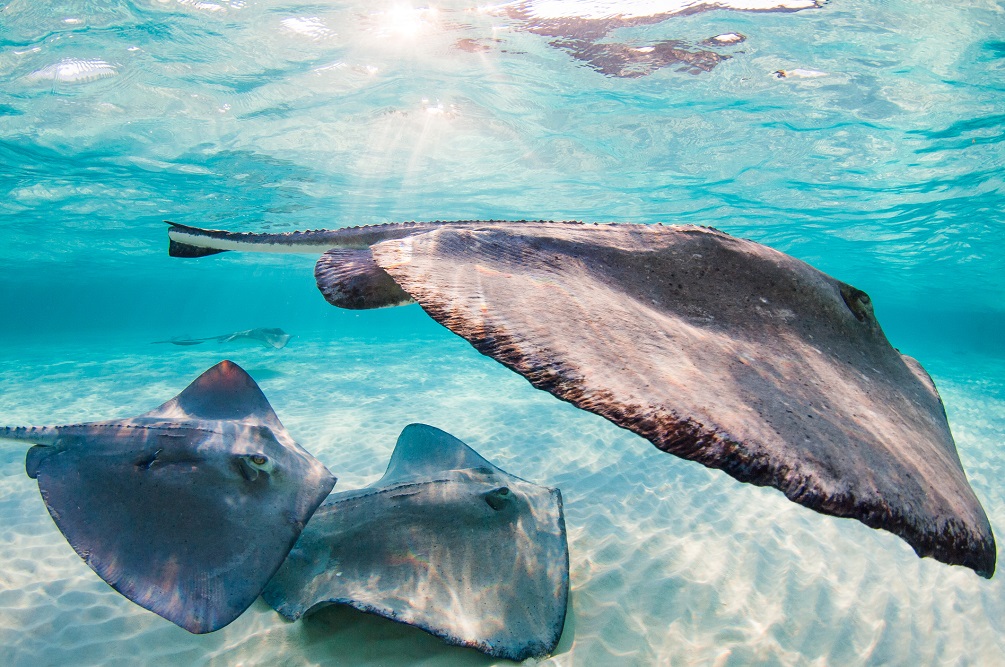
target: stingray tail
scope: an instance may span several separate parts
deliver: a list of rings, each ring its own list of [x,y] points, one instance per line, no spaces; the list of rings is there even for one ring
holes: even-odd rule
[[[228,249],[209,247],[191,241],[201,238],[213,238],[213,233],[227,234],[218,230],[207,230],[166,221],[170,225],[169,232],[169,256],[173,257],[190,258],[200,257],[222,253]]]
[[[0,439],[29,442],[37,444],[48,445],[54,444],[59,436],[58,429],[54,427],[11,427],[0,427]]]
[[[28,449],[25,461],[25,469],[28,476],[32,478],[36,478],[40,462],[53,452],[53,448],[59,437],[58,429],[54,427],[0,427],[0,439],[10,440],[33,443],[35,445]]]
[[[320,254],[340,243],[341,232],[337,230],[321,230],[301,232],[271,233],[231,232],[223,230],[205,229],[169,221],[165,221],[169,226],[169,255],[173,257],[200,257],[228,251],[283,253]],[[349,239],[355,244],[364,247],[370,244],[374,240],[360,241]],[[381,232],[377,231],[370,234],[379,237]]]
[[[211,340],[214,338],[206,338],[196,339],[181,337],[174,337],[168,340],[153,341],[152,344],[172,344],[182,346],[188,346],[200,344],[207,340]]]

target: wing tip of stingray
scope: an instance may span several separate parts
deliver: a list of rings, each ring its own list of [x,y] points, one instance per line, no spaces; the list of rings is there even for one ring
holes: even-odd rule
[[[997,552],[996,541],[989,524],[986,531],[975,534],[965,526],[946,528],[932,540],[919,544],[909,541],[919,557],[930,557],[943,563],[969,568],[982,578],[991,579],[996,571]],[[946,523],[956,524],[956,521]]]
[[[192,634],[201,635],[212,633],[225,627],[238,618],[241,614],[234,615],[233,617],[222,617],[209,620],[197,617],[179,618],[173,618],[169,615],[155,609],[148,609],[183,629]]]
[[[985,511],[974,495],[972,507],[953,515],[914,514],[897,509],[883,502],[867,502],[858,498],[846,496],[832,496],[822,491],[814,479],[792,475],[784,475],[780,469],[753,474],[750,467],[723,466],[721,461],[711,464],[699,459],[694,459],[709,467],[720,468],[741,482],[777,488],[791,501],[817,512],[840,518],[854,519],[871,528],[888,532],[903,540],[911,547],[919,558],[931,558],[944,564],[969,568],[981,577],[991,579],[996,567],[996,541]]]
[[[739,456],[730,447],[730,455],[708,456],[700,445],[703,440],[717,438],[717,434],[706,432],[684,419],[675,439],[666,439],[622,423],[611,416],[600,414],[648,439],[659,449],[725,472],[738,481],[781,491],[792,502],[825,515],[856,520],[870,528],[889,532],[906,542],[920,558],[931,558],[945,564],[969,568],[982,578],[992,578],[996,567],[996,541],[985,511],[974,495],[972,505],[953,515],[914,514],[895,508],[884,502],[870,502],[848,495],[832,495],[825,492],[815,477],[795,474],[788,467],[771,465],[758,457]]]

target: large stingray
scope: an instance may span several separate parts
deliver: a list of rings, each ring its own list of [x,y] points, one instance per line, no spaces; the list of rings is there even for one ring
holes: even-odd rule
[[[26,472],[35,479],[51,516],[72,547],[98,575],[127,598],[194,633],[207,633],[229,624],[253,602],[286,557],[309,518],[336,482],[326,468],[292,440],[254,381],[237,365],[225,360],[204,373],[176,397],[153,410],[133,418],[66,426],[2,428],[0,437],[37,443],[26,454]]]
[[[318,509],[287,559],[262,593],[266,601],[291,621],[330,604],[343,604],[424,629],[452,644],[472,647],[493,656],[517,660],[550,653],[558,643],[564,623],[568,594],[569,559],[560,492],[526,482],[495,467],[460,440],[436,428],[412,423],[402,431],[384,477],[366,488],[334,494]]]
[[[653,225],[594,225],[548,222],[465,221],[450,223],[410,223],[283,234],[233,233],[172,225],[171,254],[189,256],[233,250],[284,252],[328,250],[318,261],[315,272],[319,288],[332,304],[353,308],[380,307],[414,299],[436,320],[544,390],[645,437],[662,450],[721,469],[741,481],[778,488],[791,500],[823,513],[853,518],[903,537],[919,555],[966,566],[989,578],[995,569],[996,549],[989,521],[967,481],[935,385],[917,361],[894,350],[884,335],[866,294],[780,252],[708,228]]]

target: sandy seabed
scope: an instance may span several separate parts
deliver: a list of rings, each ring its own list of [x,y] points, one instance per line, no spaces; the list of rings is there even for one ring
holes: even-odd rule
[[[382,475],[400,429],[419,420],[452,432],[507,472],[563,491],[571,557],[571,601],[565,632],[555,654],[540,663],[557,665],[752,664],[805,665],[905,664],[1005,664],[1005,585],[1001,576],[985,581],[968,570],[918,558],[902,540],[852,521],[822,516],[788,502],[779,492],[737,483],[724,474],[662,453],[640,438],[545,394],[444,331],[442,335],[411,342],[298,337],[285,350],[207,345],[181,349],[132,340],[21,346],[0,356],[0,424],[59,424],[133,416],[172,397],[204,370],[226,356],[254,375],[289,431],[339,478],[336,491],[367,485]],[[194,636],[126,600],[99,579],[73,552],[51,521],[34,482],[23,473],[24,447],[5,441],[0,456],[0,665],[17,666],[113,664],[244,665],[485,665],[497,662],[472,650],[448,646],[422,631],[347,609],[331,607],[302,622],[286,622],[260,599],[231,626],[210,635]],[[1002,490],[1005,364],[923,358],[942,392],[964,466],[999,536],[1005,535],[1005,494]]]

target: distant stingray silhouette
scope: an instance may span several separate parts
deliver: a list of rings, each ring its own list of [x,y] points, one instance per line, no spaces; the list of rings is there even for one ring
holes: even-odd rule
[[[219,343],[224,343],[238,341],[245,341],[256,342],[264,346],[279,349],[284,348],[292,336],[279,328],[255,328],[221,335],[201,338],[175,337],[168,340],[154,341],[155,344],[172,344],[182,346],[190,346],[209,341],[215,341]]]
[[[919,555],[966,566],[989,578],[995,569],[996,547],[990,524],[963,471],[938,392],[920,363],[894,349],[885,337],[865,293],[780,252],[712,229],[689,226],[492,221],[460,221],[394,224],[279,234],[236,233],[171,224],[170,254],[191,258],[232,250],[323,253],[315,266],[316,284],[329,302],[345,308],[375,308],[417,301],[429,315],[481,351],[527,378],[533,385],[641,435],[662,450],[723,470],[741,481],[778,488],[791,500],[822,513],[853,518],[903,537]]]

